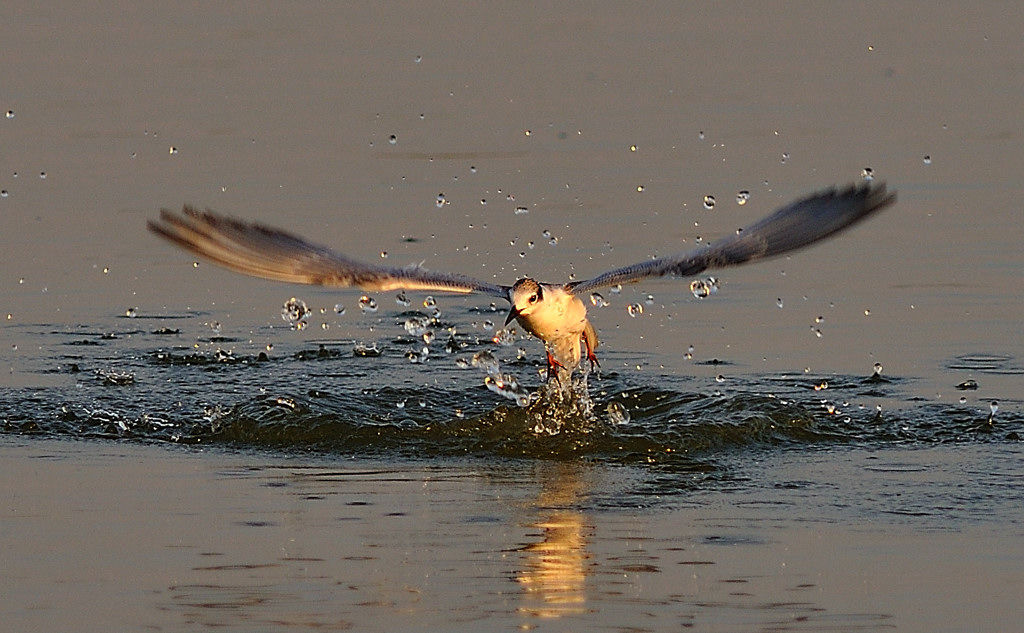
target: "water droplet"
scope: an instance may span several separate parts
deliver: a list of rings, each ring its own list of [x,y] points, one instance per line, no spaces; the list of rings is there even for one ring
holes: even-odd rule
[[[7,198],[9,194],[7,190],[5,189],[1,190],[0,191],[0,197],[5,198]]]
[[[529,137],[530,136],[532,135],[532,131],[528,129],[524,131],[525,136]]]
[[[628,424],[630,420],[630,416],[625,406],[618,402],[614,401],[607,404],[607,412],[609,422],[614,425],[621,425]]]
[[[125,315],[128,318],[136,318],[138,313],[138,308],[134,307],[133,307],[126,310]]]
[[[883,366],[879,363],[875,362],[873,366],[873,375],[876,377],[880,377],[883,371]]]
[[[47,177],[47,172],[43,171],[39,174],[40,179],[46,179]]]
[[[214,321],[208,324],[212,331],[216,335],[220,335],[222,327],[220,321]]]
[[[627,306],[627,312],[629,316],[634,318],[638,315],[643,314],[643,305],[639,303],[632,303]]]
[[[784,152],[782,155],[781,159],[781,163],[784,164],[787,162],[790,157],[790,155],[788,152]]]
[[[692,344],[688,346],[687,351],[684,356],[687,360],[692,360],[695,349],[693,345]]]
[[[444,194],[440,192],[437,196],[435,204],[437,208],[442,208],[447,202]]]
[[[634,144],[630,146],[630,151],[632,152],[636,152],[638,148],[638,146]]]
[[[489,320],[485,320],[482,322],[482,326],[484,330],[489,332],[493,330],[494,328],[494,322]]]
[[[174,146],[170,146],[172,147],[169,147],[169,153],[170,155],[174,155],[178,154],[178,148]]]
[[[645,297],[644,303],[649,306],[653,305],[655,301],[653,295],[649,294]]]
[[[823,335],[820,329],[816,328],[813,329],[814,333],[817,338],[821,338]]]
[[[513,327],[508,328],[502,328],[496,331],[492,338],[492,342],[498,345],[505,346],[510,346],[514,344],[517,338],[517,330]]]
[[[413,336],[420,336],[429,330],[432,321],[426,314],[419,314],[417,315],[411,316],[405,320],[404,325],[406,332]]]
[[[362,342],[356,342],[353,348],[353,354],[362,357],[376,357],[380,356],[382,352],[375,342],[371,344],[369,344]]]
[[[604,307],[608,305],[608,303],[601,294],[595,292],[590,295],[590,301],[592,305],[599,308]]]
[[[293,297],[284,303],[281,312],[282,319],[297,329],[303,329],[310,313],[307,305],[303,300]]]
[[[388,252],[386,251],[382,251],[380,252],[380,256],[382,259],[386,259],[388,256]]]
[[[645,187],[642,185],[638,185],[636,188],[637,192],[641,193],[645,191]]]
[[[515,209],[515,215],[524,215],[529,213],[529,209],[527,207],[521,206],[517,206]]]
[[[367,295],[362,295],[359,300],[358,304],[362,312],[367,313],[372,313],[376,312],[378,308],[377,303],[373,298]]]
[[[863,179],[867,181],[871,181],[874,177],[873,170],[871,167],[864,167],[861,174]]]
[[[961,404],[965,404],[967,402],[967,398],[963,396],[962,395],[959,399],[959,403]]]
[[[620,284],[616,284],[616,285],[611,287],[609,291],[613,294],[620,294],[622,290],[622,285]]]
[[[436,306],[436,302],[433,296],[429,295],[424,298],[423,302],[423,306],[427,308],[432,308]]]
[[[420,63],[422,60],[422,56],[420,55],[416,55],[414,58],[414,62],[416,63]]]
[[[926,165],[930,165],[932,161],[930,155],[925,155],[923,158],[923,163]]]
[[[725,379],[724,375],[720,374],[716,375],[715,380],[718,383],[724,383],[726,379]]]
[[[703,201],[705,209],[710,210],[715,207],[715,200],[714,196],[710,195],[705,195]]]
[[[780,297],[781,298],[777,298],[777,304],[778,308],[782,309],[784,306],[784,302],[782,298]]]
[[[698,136],[699,140],[704,140],[705,138],[705,134],[703,130],[701,130],[700,132],[699,130]]]
[[[699,279],[691,281],[690,288],[691,292],[696,298],[703,299],[717,292],[719,287],[717,278],[709,277],[705,280]]]
[[[818,324],[822,323],[824,321],[824,317],[823,316],[819,316],[815,318],[815,323]]]
[[[397,137],[395,134],[391,134],[393,135],[390,135],[388,140],[389,144],[394,145],[398,144],[397,143]]]
[[[498,373],[500,368],[498,359],[489,351],[485,350],[474,354],[471,361],[473,367],[480,369],[490,375]]]
[[[742,190],[737,193],[736,201],[738,205],[742,206],[746,204],[750,198],[750,192],[746,190]]]
[[[411,305],[411,300],[410,302],[404,292],[399,292],[395,298],[396,303],[401,306],[406,307]]]
[[[7,111],[6,112],[6,118],[10,120],[14,118],[15,114],[13,110],[9,110]]]
[[[344,315],[346,310],[343,304],[339,303],[335,304],[333,309],[337,315]]]

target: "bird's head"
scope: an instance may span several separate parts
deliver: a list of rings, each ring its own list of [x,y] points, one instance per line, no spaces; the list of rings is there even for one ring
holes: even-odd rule
[[[507,325],[520,316],[528,317],[535,308],[543,302],[543,290],[540,284],[536,281],[530,278],[524,278],[517,281],[510,290],[509,297],[511,308],[505,323]]]

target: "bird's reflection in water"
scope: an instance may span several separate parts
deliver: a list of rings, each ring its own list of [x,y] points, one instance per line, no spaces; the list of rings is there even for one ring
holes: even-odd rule
[[[585,468],[579,464],[545,464],[541,477],[543,481],[543,491],[535,503],[542,515],[535,521],[528,523],[528,527],[537,528],[539,540],[522,546],[523,566],[516,578],[524,590],[520,612],[534,617],[553,618],[582,613],[586,610],[586,577],[589,571],[589,553],[585,550],[594,528],[585,514],[574,508],[585,488],[584,477]]]

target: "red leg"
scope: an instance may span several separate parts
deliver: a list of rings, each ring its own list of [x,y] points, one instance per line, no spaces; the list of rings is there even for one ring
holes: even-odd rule
[[[564,365],[557,360],[549,351],[547,351],[548,373],[548,380],[550,380],[554,377],[557,381],[558,377],[557,369],[564,369]]]
[[[582,338],[585,345],[587,359],[591,365],[591,371],[601,366],[594,352],[590,341],[585,330],[582,336]]]

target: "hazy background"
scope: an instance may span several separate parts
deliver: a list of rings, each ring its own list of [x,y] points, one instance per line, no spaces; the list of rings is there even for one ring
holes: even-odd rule
[[[783,630],[1007,631],[1018,625],[1022,579],[1020,458],[1024,325],[1021,297],[1024,74],[1024,5],[1009,3],[584,3],[53,3],[0,5],[0,464],[1,616],[20,630],[297,630]],[[379,294],[377,314],[360,314],[357,292],[332,293],[242,277],[194,260],[145,231],[146,219],[186,203],[285,227],[364,260],[456,271],[505,284],[527,274],[549,281],[580,278],[727,235],[800,195],[860,180],[866,168],[900,195],[895,207],[833,241],[785,259],[718,273],[720,292],[698,301],[683,280],[660,280],[625,289],[593,312],[605,375],[590,380],[597,403],[624,402],[633,423],[545,436],[437,348],[426,364],[410,364],[393,293]],[[444,318],[488,345],[489,298],[437,296]],[[294,295],[314,310],[307,330],[295,331],[280,319],[281,304]],[[383,357],[353,358],[352,341],[384,341]],[[537,367],[523,360],[512,369],[534,389]],[[864,383],[877,362],[892,382]],[[542,346],[532,340],[526,358],[542,360]],[[322,340],[336,356],[316,360]],[[266,349],[271,361],[248,363]]]

